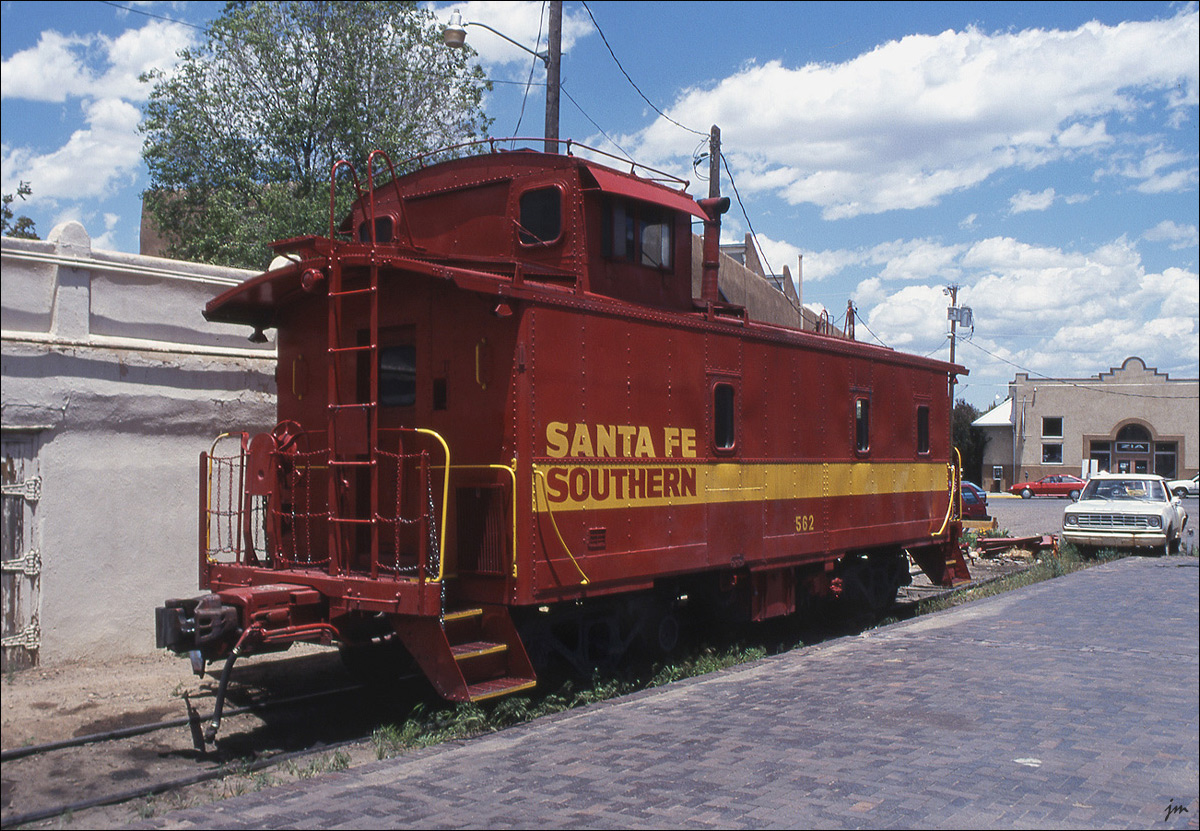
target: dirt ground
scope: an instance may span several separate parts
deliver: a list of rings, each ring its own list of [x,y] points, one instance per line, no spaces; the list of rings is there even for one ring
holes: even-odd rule
[[[6,751],[19,747],[44,744],[126,727],[186,717],[183,694],[215,689],[217,678],[208,673],[200,680],[192,672],[188,660],[165,653],[124,659],[117,663],[103,663],[81,660],[7,673],[2,682],[2,749]],[[278,672],[294,664],[297,674],[308,676],[300,686],[312,686],[313,661],[302,660],[279,666],[280,661],[312,656],[319,664],[330,664],[329,673],[341,671],[336,651],[299,644],[287,653],[252,657],[238,664],[243,684],[255,670]],[[209,669],[220,672],[220,665]]]

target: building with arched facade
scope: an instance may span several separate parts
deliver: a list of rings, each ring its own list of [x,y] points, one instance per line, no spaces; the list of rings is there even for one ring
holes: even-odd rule
[[[1120,367],[1083,379],[1030,378],[1027,373],[1018,373],[1009,385],[1008,399],[975,421],[973,425],[983,429],[988,439],[984,452],[983,487],[994,492],[1004,491],[1013,484],[1065,472],[1086,478],[1097,471],[1155,473],[1170,479],[1191,477],[1197,472],[1200,437],[1200,379],[1173,379],[1146,364],[1140,357],[1130,357]]]

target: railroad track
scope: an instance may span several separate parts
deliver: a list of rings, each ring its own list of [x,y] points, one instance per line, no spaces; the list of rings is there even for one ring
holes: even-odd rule
[[[195,740],[201,726],[212,717],[212,694],[184,704],[190,712],[178,717],[48,743],[4,750],[0,755],[3,766],[3,829],[29,826],[66,815],[74,817],[89,810],[173,792],[236,775],[249,776],[265,769],[293,763],[315,753],[328,754],[346,746],[367,742],[380,720],[396,719],[395,709],[381,702],[378,691],[357,685],[225,707],[221,740],[200,750]]]

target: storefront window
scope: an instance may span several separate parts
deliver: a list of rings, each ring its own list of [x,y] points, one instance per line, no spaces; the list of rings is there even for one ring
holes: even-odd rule
[[[1112,472],[1111,442],[1093,441],[1090,444],[1090,456],[1100,472]]]
[[[1176,444],[1172,442],[1161,442],[1155,444],[1154,465],[1154,473],[1168,479],[1173,479],[1177,477],[1177,461]]]

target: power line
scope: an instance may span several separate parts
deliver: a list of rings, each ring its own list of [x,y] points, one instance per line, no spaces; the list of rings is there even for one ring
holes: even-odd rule
[[[202,26],[185,21],[154,13],[139,9],[132,8],[109,0],[101,0],[102,3],[109,6],[126,12],[160,20],[195,29],[202,32],[207,35],[211,35],[211,31],[207,25]]]
[[[673,119],[656,106],[641,90],[633,80],[620,62],[599,25],[586,1],[584,0],[582,4],[597,31],[617,66],[630,84],[642,99],[659,115],[682,129],[700,136],[706,136],[707,134],[686,126]]]
[[[631,162],[633,162],[632,156],[626,151],[589,115],[569,92],[564,85],[560,83],[560,90],[575,106],[583,117],[589,121],[593,126],[598,131],[627,159]]]
[[[1071,381],[1064,379],[1053,378],[1029,369],[1006,359],[987,350],[973,341],[965,341],[986,354],[1025,373],[1033,380],[1049,381],[1061,386],[1069,387],[1117,396],[1155,400],[1187,401],[1200,398],[1200,394],[1194,396],[1190,395],[1177,396],[1155,395],[1124,392],[1105,386],[1105,382],[1098,378],[1094,381]]]
[[[539,27],[534,50],[534,60],[531,61],[530,70],[525,86],[525,90],[522,99],[521,107],[517,123],[513,135],[521,135],[520,128],[524,115],[530,89],[533,83],[533,78],[537,63],[537,57],[536,53],[540,45],[542,30],[542,22],[546,8],[546,1],[544,0],[542,6],[542,10],[539,16]]]

